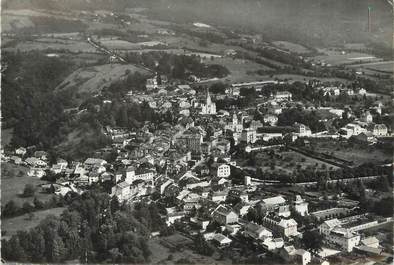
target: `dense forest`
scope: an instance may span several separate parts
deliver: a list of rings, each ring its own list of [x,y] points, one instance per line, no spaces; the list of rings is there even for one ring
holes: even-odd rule
[[[78,260],[90,263],[104,262],[117,263],[148,263],[151,252],[147,243],[147,239],[152,231],[159,231],[166,235],[167,227],[160,217],[156,204],[147,205],[143,203],[137,204],[132,210],[118,202],[116,197],[111,199],[106,193],[95,190],[76,197],[71,203],[67,210],[62,213],[60,217],[48,216],[36,227],[27,231],[20,231],[8,240],[2,240],[2,257],[8,261],[27,262],[42,262],[59,263],[68,260]]]
[[[180,55],[172,54],[164,52],[155,52],[141,53],[131,52],[126,55],[127,60],[132,63],[141,64],[151,69],[155,69],[158,73],[167,75],[171,78],[178,79],[186,79],[190,75],[195,75],[201,78],[211,78],[216,77],[220,78],[224,77],[229,74],[229,70],[222,65],[214,64],[207,65],[201,62],[201,58],[197,56]]]
[[[17,145],[36,145],[40,143],[44,146],[49,146],[59,140],[59,129],[66,120],[66,117],[63,112],[63,106],[67,102],[67,98],[62,94],[54,95],[53,90],[74,68],[73,62],[63,58],[50,58],[39,52],[34,52],[12,54],[8,53],[3,54],[3,60],[9,65],[2,75],[2,87],[1,94],[2,114],[5,128],[10,127],[14,127],[14,134],[13,143]]]
[[[137,73],[128,73],[128,77],[115,83],[104,89],[101,97],[90,97],[79,106],[81,113],[65,111],[66,107],[73,105],[73,96],[72,91],[64,90],[55,92],[54,88],[77,67],[72,61],[62,57],[58,58],[48,57],[40,52],[33,51],[25,53],[4,53],[3,57],[8,66],[2,75],[2,88],[1,92],[3,124],[3,128],[14,128],[13,136],[10,147],[27,146],[34,145],[38,148],[42,148],[55,153],[60,152],[64,155],[79,158],[86,157],[96,149],[103,147],[110,143],[102,133],[102,129],[105,125],[138,128],[145,121],[161,120],[146,103],[141,104],[124,101],[124,95],[132,87],[137,90],[144,90],[147,77]],[[58,150],[58,145],[66,141],[70,134],[82,133],[79,143],[80,148],[73,149],[73,146],[67,147],[62,146],[61,150]],[[102,103],[105,98],[110,98],[114,102],[110,104]]]

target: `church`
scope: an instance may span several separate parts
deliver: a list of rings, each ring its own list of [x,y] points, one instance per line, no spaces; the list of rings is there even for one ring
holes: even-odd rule
[[[209,92],[209,90],[207,90],[207,95],[205,104],[201,104],[201,110],[200,114],[211,115],[215,115],[216,113],[216,104],[213,102],[212,101]]]

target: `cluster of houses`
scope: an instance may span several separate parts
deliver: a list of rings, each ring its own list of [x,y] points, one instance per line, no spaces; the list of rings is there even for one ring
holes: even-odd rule
[[[285,108],[297,105],[289,91],[278,91],[256,109],[246,109],[218,110],[215,101],[209,92],[198,98],[195,91],[188,85],[178,85],[176,89],[170,92],[165,89],[168,82],[166,76],[156,76],[147,80],[146,86],[150,94],[132,95],[133,100],[149,102],[150,107],[159,112],[172,111],[177,119],[177,125],[173,127],[170,123],[153,124],[146,122],[143,127],[135,131],[131,131],[125,128],[105,127],[105,133],[112,141],[112,145],[99,150],[91,157],[82,162],[59,160],[50,164],[48,154],[43,151],[34,151],[21,147],[7,158],[14,163],[29,166],[28,175],[41,178],[49,172],[62,177],[55,192],[82,191],[91,185],[104,185],[112,196],[116,196],[120,202],[129,203],[144,200],[151,200],[151,195],[155,194],[173,199],[163,216],[168,226],[181,222],[191,226],[190,233],[201,233],[207,241],[212,241],[219,247],[229,246],[235,240],[246,237],[265,250],[282,257],[287,261],[308,264],[314,260],[313,254],[306,250],[294,247],[294,239],[302,237],[303,231],[293,216],[294,212],[301,216],[313,215],[323,223],[317,228],[324,238],[325,244],[341,251],[348,252],[363,244],[369,247],[379,248],[379,244],[372,238],[366,238],[358,233],[364,229],[351,227],[348,219],[329,219],[335,211],[348,216],[353,212],[346,208],[336,208],[309,213],[308,209],[309,201],[296,194],[290,198],[282,195],[258,196],[257,188],[259,184],[252,181],[250,177],[246,176],[243,185],[234,185],[232,179],[232,171],[238,166],[231,154],[231,148],[243,142],[247,152],[263,147],[260,142],[275,139],[288,139],[294,142],[297,138],[320,137],[335,137],[352,138],[361,141],[376,143],[378,138],[391,135],[386,125],[373,122],[373,113],[381,113],[382,105],[375,106],[374,111],[366,110],[358,117],[335,133],[321,132],[312,132],[307,125],[297,122],[290,126],[283,127],[277,126],[279,116]],[[250,83],[234,84],[228,90],[230,97],[240,97],[239,91],[244,87],[254,87],[261,90],[267,84],[279,84],[279,81],[263,81]],[[318,87],[326,93],[340,94],[344,88]],[[260,217],[259,221],[248,221],[247,215],[253,209],[258,212]],[[326,110],[338,118],[343,116],[346,110],[327,108]],[[115,161],[108,162],[103,158],[112,153],[116,154]],[[207,227],[214,223],[220,228],[212,231]],[[263,119],[255,119],[256,112],[262,115]],[[354,216],[359,222],[364,219],[359,216]],[[319,264],[328,264],[323,260],[319,260]],[[360,89],[357,93],[365,93]]]

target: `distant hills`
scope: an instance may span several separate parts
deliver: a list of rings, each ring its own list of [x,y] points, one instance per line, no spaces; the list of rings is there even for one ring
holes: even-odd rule
[[[371,41],[384,43],[389,47],[393,39],[393,8],[384,0],[6,0],[2,0],[3,10],[9,8],[35,8],[63,10],[75,9],[80,10],[108,9],[115,10],[124,10],[128,7],[147,7],[149,15],[162,19],[178,22],[189,22],[198,21],[219,26],[225,26],[240,30],[252,31],[263,34],[266,38],[275,40],[288,39],[309,44],[341,44],[345,42],[367,42]],[[367,32],[368,6],[372,8],[371,16],[372,26],[372,33]]]

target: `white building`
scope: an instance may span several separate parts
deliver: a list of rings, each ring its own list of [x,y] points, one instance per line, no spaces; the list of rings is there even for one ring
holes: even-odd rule
[[[363,113],[360,118],[362,122],[363,121],[367,123],[372,123],[373,121],[373,117],[369,111],[367,111]]]
[[[29,165],[33,167],[46,167],[47,165],[48,164],[44,161],[40,159],[34,157],[30,157],[26,159],[25,162]]]
[[[372,134],[375,136],[386,136],[388,133],[388,129],[386,125],[384,124],[375,124],[374,126],[373,124]]]
[[[360,134],[361,133],[365,133],[367,130],[359,125],[354,123],[350,123],[343,127],[339,130],[339,132],[342,136],[346,138],[350,138],[351,136],[355,135],[355,136]]]
[[[255,223],[249,222],[251,223],[247,223],[244,227],[245,229],[244,234],[251,237],[255,239],[263,239],[271,237],[271,239],[273,235],[271,231],[270,231],[264,227]]]
[[[278,121],[278,117],[274,115],[270,114],[266,114],[265,116],[264,114],[263,121],[266,123],[270,124],[272,126],[276,125]]]
[[[278,101],[282,101],[286,100],[291,101],[292,99],[292,94],[290,92],[286,91],[279,91],[275,94],[274,99]]]
[[[343,228],[341,223],[337,218],[328,220],[323,223],[319,226],[319,231],[324,237],[326,243],[335,245],[348,252],[351,252],[355,246],[357,246],[360,242],[360,235],[350,231],[347,229]]]
[[[296,134],[297,132],[298,136],[303,137],[310,137],[312,133],[310,128],[307,126],[303,124],[299,123],[295,123],[294,126],[295,130],[296,128]]]
[[[308,264],[311,260],[311,254],[310,252],[303,249],[297,249],[293,246],[292,245],[290,246],[286,246],[280,251],[281,257],[282,257],[288,262],[293,262],[296,264],[300,264],[304,265]]]
[[[224,164],[217,166],[217,177],[221,178],[225,178],[229,177],[231,173],[231,169],[229,165],[225,164]]]
[[[226,246],[231,244],[232,240],[222,234],[218,233],[217,233],[214,235],[212,240],[216,242],[219,246]]]
[[[256,134],[256,130],[255,130],[251,128],[247,128],[243,130],[241,136],[241,140],[247,143],[255,143],[257,138]]]

